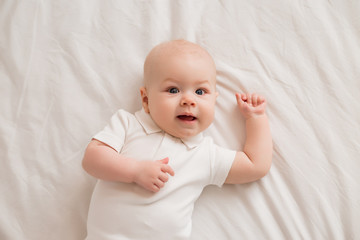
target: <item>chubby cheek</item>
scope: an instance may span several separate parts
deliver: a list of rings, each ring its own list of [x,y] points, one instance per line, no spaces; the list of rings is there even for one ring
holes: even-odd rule
[[[214,113],[212,112],[208,112],[208,113],[204,119],[204,120],[203,124],[205,129],[210,126],[214,119]]]
[[[215,110],[214,106],[208,106],[204,108],[203,109],[203,115],[202,113],[203,117],[203,124],[208,125],[208,126],[213,122],[214,118]]]
[[[150,114],[155,121],[156,119],[156,122],[158,125],[162,123],[170,120],[170,117],[173,112],[173,108],[168,102],[163,100],[164,99],[157,99],[154,101],[149,102],[149,108]]]
[[[166,100],[164,100],[160,98],[161,99],[154,99],[154,100],[149,102],[149,107],[150,111],[156,112],[159,113],[163,112],[163,114],[165,110],[169,110],[169,105]]]

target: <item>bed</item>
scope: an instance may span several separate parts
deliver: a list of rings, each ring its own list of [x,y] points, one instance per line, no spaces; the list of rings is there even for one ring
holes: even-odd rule
[[[256,1],[236,0],[112,1],[79,0],[69,1],[18,1],[2,0],[0,4],[0,94],[1,98],[0,129],[0,239],[77,240],[86,237],[86,220],[89,203],[96,180],[82,170],[81,161],[86,146],[93,135],[103,128],[115,111],[121,108],[133,113],[141,107],[139,88],[142,84],[142,68],[144,59],[150,49],[158,43],[173,39],[184,39],[198,43],[209,51],[217,64],[219,96],[217,100],[215,121],[205,134],[212,136],[218,145],[238,150],[244,142],[244,121],[236,108],[235,92],[258,92],[266,97],[274,147],[273,164],[268,176],[254,183],[206,188],[197,202],[193,215],[192,239],[327,239],[360,239],[360,157],[360,109],[358,101],[360,93],[360,2],[350,0],[288,1],[280,0]]]

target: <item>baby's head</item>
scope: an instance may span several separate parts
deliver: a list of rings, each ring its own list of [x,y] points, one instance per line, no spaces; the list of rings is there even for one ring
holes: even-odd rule
[[[218,94],[216,91],[216,69],[214,61],[208,52],[198,45],[184,40],[177,40],[166,42],[158,45],[150,51],[145,61],[144,68],[144,86],[140,89],[143,107],[145,112],[149,113],[156,124],[164,131],[176,137],[184,139],[197,135],[208,127],[212,123],[214,116],[215,102]]]

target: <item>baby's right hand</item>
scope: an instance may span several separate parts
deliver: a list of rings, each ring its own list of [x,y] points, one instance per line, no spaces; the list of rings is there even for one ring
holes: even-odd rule
[[[136,173],[134,177],[134,182],[146,189],[153,192],[158,192],[165,184],[169,178],[168,174],[174,177],[174,172],[172,168],[168,164],[170,158],[165,158],[160,160],[154,161],[141,161],[137,162],[137,166]]]

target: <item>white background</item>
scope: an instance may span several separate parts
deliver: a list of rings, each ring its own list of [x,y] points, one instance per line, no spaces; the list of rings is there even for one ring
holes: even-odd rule
[[[120,107],[133,113],[141,107],[138,88],[142,85],[142,67],[145,56],[152,47],[163,41],[182,38],[199,43],[211,53],[217,63],[219,96],[216,111],[216,120],[207,132],[220,145],[240,150],[244,139],[244,122],[236,108],[235,92],[255,91],[266,96],[274,144],[273,166],[269,174],[258,182],[242,185],[206,188],[196,206],[194,214],[193,239],[360,239],[360,173],[360,109],[358,100],[360,96],[360,1],[321,0],[317,1],[294,0],[220,1],[211,0],[137,1],[94,0],[52,1],[33,0],[21,1],[1,0],[0,8],[0,239],[69,240],[84,239],[87,210],[95,180],[82,170],[81,161],[84,150],[93,135],[103,128],[113,113]]]

